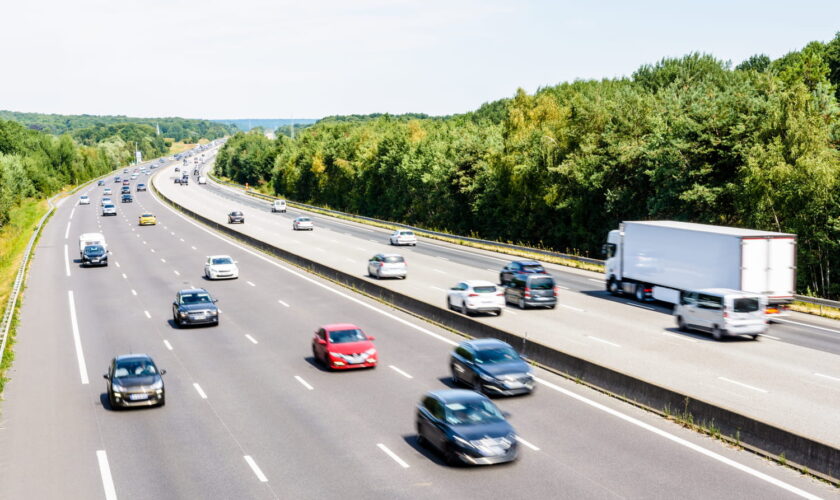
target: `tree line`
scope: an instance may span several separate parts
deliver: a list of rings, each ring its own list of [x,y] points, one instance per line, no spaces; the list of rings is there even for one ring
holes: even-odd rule
[[[631,77],[563,83],[486,104],[474,112],[442,118],[401,118],[384,115],[367,119],[323,120],[290,138],[283,135],[272,141],[260,135],[239,133],[228,141],[216,160],[220,174],[251,185],[266,184],[276,193],[294,200],[430,228],[596,256],[608,232],[624,220],[670,219],[795,233],[799,236],[798,291],[825,297],[840,297],[840,193],[840,32],[830,43],[815,42],[775,60],[760,54],[734,67],[709,55],[695,53],[642,66]]]

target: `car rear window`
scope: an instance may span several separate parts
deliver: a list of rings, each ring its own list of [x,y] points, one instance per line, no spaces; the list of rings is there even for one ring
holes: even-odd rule
[[[759,310],[759,300],[755,298],[737,298],[733,300],[734,312],[739,313],[745,313],[754,312]]]
[[[522,266],[522,270],[528,272],[544,272],[544,269],[541,265],[537,264],[523,264]]]
[[[477,287],[473,287],[473,290],[478,293],[495,293],[496,291],[496,287],[494,286],[475,286]]]
[[[404,236],[414,236],[414,233],[411,231],[401,231],[400,234]]]
[[[401,256],[386,256],[383,260],[387,263],[400,263],[404,262],[404,258]]]
[[[542,290],[550,290],[554,288],[554,280],[549,277],[543,277],[541,278],[537,278],[530,280],[529,285],[531,289]]]

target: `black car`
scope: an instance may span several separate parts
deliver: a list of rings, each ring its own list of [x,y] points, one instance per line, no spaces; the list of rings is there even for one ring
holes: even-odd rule
[[[228,222],[232,224],[233,223],[244,223],[244,214],[240,211],[233,211],[228,214]]]
[[[557,298],[556,283],[553,277],[547,274],[515,274],[504,289],[505,302],[516,304],[519,308],[524,309],[528,307],[547,307],[553,310],[557,303]]]
[[[82,266],[108,266],[108,257],[106,249],[100,245],[86,245],[82,253]]]
[[[450,370],[453,382],[467,385],[477,392],[495,395],[514,395],[531,393],[534,388],[534,381],[530,365],[508,344],[498,339],[477,339],[461,342],[450,355]]]
[[[219,324],[218,308],[216,305],[216,300],[204,289],[186,289],[178,291],[172,306],[173,314],[173,320],[176,326],[181,327],[186,325],[205,324],[209,324],[215,326]]]
[[[138,183],[136,187],[136,191],[138,192],[147,190],[146,185],[143,183]]]
[[[121,198],[121,202],[124,203],[129,203],[133,202],[133,198],[132,194],[128,193],[124,193]]]
[[[466,464],[491,464],[514,461],[517,456],[517,441],[515,431],[507,421],[505,415],[486,396],[467,390],[449,389],[430,392],[424,396],[417,408],[416,425],[419,444],[437,449],[449,465]]]
[[[543,266],[539,262],[532,260],[521,260],[519,261],[513,261],[506,265],[500,272],[499,278],[500,284],[505,285],[510,282],[514,274],[527,273],[544,273],[546,272]]]
[[[151,357],[145,354],[130,354],[115,357],[110,364],[107,373],[102,376],[106,381],[106,390],[111,408],[118,409],[125,407],[148,406],[165,406],[165,389],[162,377],[167,371],[158,369]]]

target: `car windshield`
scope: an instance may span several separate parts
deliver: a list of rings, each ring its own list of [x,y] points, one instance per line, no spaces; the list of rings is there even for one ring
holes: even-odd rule
[[[520,360],[519,355],[510,347],[505,346],[503,347],[499,347],[481,350],[477,351],[475,361],[479,364],[489,364],[502,363]]]
[[[530,281],[529,286],[531,289],[542,290],[549,290],[553,289],[554,285],[554,279],[547,277],[542,278],[535,278]]]
[[[190,304],[211,303],[212,300],[209,294],[205,293],[195,292],[197,293],[185,293],[180,296],[180,304]]]
[[[234,216],[240,216],[243,214],[240,212],[232,212],[231,215]]]
[[[477,293],[492,293],[496,292],[496,287],[491,285],[492,286],[477,286],[473,287],[473,290]]]
[[[386,256],[383,260],[387,263],[400,263],[404,262],[404,258],[401,256]]]
[[[306,217],[302,217],[297,220],[300,222],[309,222],[310,220],[310,218]]]
[[[82,196],[81,197],[82,200],[87,200],[88,198],[88,196],[84,195]]]
[[[96,245],[92,245],[90,246],[86,246],[84,250],[85,254],[93,255],[100,254],[104,253],[104,249],[102,246]]]
[[[362,341],[367,339],[366,335],[359,329],[349,329],[347,330],[340,330],[332,331],[328,332],[330,343],[344,343]]]
[[[484,400],[472,400],[474,401],[456,402],[445,404],[445,417],[448,424],[455,425],[472,425],[489,423],[503,421],[504,417],[495,405],[488,401]]]
[[[114,378],[117,379],[127,377],[148,376],[157,374],[157,370],[154,364],[150,360],[144,359],[129,359],[127,360],[122,360],[117,362],[114,371]]]
[[[745,313],[754,312],[759,310],[759,300],[756,298],[737,298],[733,300],[734,304],[734,312],[739,313]]]
[[[231,258],[225,257],[221,257],[223,258],[213,258],[212,260],[212,264],[215,265],[220,265],[233,264],[233,262]]]
[[[523,264],[522,266],[522,270],[526,272],[544,272],[544,268],[539,264]]]

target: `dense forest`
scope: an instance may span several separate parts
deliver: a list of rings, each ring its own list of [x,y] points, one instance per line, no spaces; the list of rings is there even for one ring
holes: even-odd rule
[[[329,206],[341,210],[459,233],[524,243],[595,256],[607,234],[623,220],[669,219],[798,233],[798,291],[829,297],[840,297],[840,182],[840,34],[828,43],[815,42],[776,60],[757,54],[736,67],[708,55],[694,54],[642,66],[629,78],[571,82],[540,89],[532,95],[519,89],[513,97],[486,104],[474,112],[440,119],[401,119],[385,115],[367,120],[324,120],[296,135],[271,141],[257,134],[238,134],[228,141],[216,160],[219,173],[241,182],[269,184],[275,192],[293,200]]]

